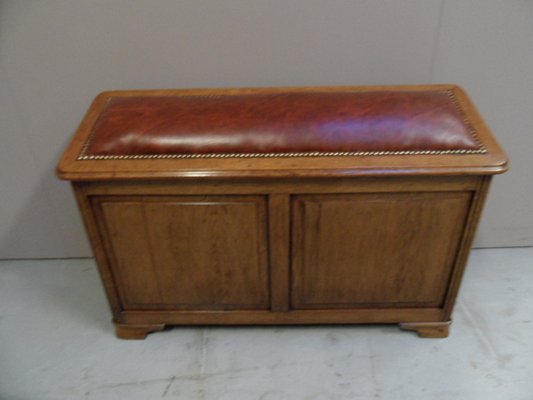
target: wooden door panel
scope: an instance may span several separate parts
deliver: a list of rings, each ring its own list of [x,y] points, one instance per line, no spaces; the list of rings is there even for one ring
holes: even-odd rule
[[[101,230],[112,257],[111,264],[114,277],[119,283],[121,301],[125,309],[159,308],[192,309],[267,309],[269,305],[269,290],[267,244],[266,199],[261,196],[111,196],[95,198],[94,203],[96,212],[101,214]]]
[[[416,193],[345,194],[331,195],[302,195],[293,197],[293,239],[291,281],[291,306],[296,309],[318,308],[397,307],[424,306],[433,307],[442,305],[471,202],[472,192],[422,192]]]

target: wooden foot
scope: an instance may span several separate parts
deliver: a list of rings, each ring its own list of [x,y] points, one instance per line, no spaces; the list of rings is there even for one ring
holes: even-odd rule
[[[136,325],[115,323],[115,332],[117,337],[122,339],[137,340],[144,340],[149,333],[163,330],[165,326],[164,324],[144,325]]]
[[[415,331],[420,337],[427,338],[446,338],[449,334],[449,326],[451,325],[451,321],[447,321],[445,322],[433,322],[423,323],[419,322],[407,323],[400,323],[399,325],[400,329],[404,330]]]

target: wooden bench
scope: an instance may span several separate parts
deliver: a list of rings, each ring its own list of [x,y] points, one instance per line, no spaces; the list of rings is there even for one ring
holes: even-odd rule
[[[96,98],[57,168],[58,176],[72,182],[110,304],[119,338],[139,339],[168,325],[229,324],[327,324],[394,323],[425,337],[447,337],[452,310],[492,175],[506,171],[507,159],[463,90],[451,85],[422,86],[291,88],[124,91],[104,92]]]

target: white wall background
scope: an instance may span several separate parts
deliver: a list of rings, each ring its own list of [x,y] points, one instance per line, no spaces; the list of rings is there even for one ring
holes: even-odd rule
[[[505,175],[496,177],[476,243],[480,247],[533,245],[533,156],[533,1],[523,0],[183,0],[84,0],[0,0],[0,258],[77,257],[91,255],[69,185],[54,178],[55,164],[93,98],[98,92],[109,89],[305,85],[340,85],[457,83],[466,88],[512,159],[512,171]]]

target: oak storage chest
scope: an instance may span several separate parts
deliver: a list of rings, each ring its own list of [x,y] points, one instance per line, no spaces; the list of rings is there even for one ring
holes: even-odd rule
[[[59,178],[71,180],[98,265],[119,337],[137,339],[170,325],[207,324],[324,324],[393,323],[426,337],[447,337],[452,310],[492,175],[506,171],[507,159],[463,90],[453,85],[420,86],[117,91],[101,93],[94,101],[57,168]]]

